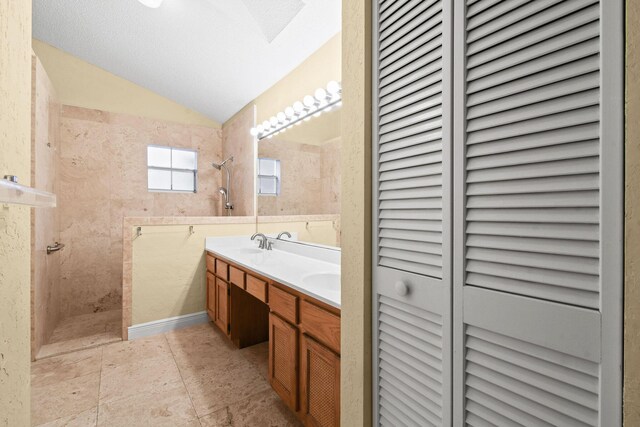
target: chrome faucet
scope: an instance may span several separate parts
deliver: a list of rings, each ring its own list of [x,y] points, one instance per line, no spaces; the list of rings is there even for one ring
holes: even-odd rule
[[[287,231],[283,231],[278,234],[277,239],[282,240],[281,238],[284,234],[285,235],[289,238],[291,238],[292,237],[290,233]]]
[[[255,234],[251,236],[251,240],[255,240],[256,238],[260,238],[259,249],[273,250],[272,249],[271,241],[270,243],[267,238],[264,234],[260,233],[255,233]]]

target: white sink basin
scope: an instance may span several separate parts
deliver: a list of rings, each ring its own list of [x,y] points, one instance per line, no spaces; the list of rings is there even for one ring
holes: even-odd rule
[[[306,286],[320,288],[339,293],[341,285],[340,280],[340,275],[335,273],[314,273],[302,277],[302,281]]]
[[[247,254],[259,254],[263,252],[263,250],[256,248],[243,248],[239,250],[240,253]]]

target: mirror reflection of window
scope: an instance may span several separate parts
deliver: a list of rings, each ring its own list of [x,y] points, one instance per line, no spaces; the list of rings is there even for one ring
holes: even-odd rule
[[[281,178],[280,175],[280,160],[267,158],[258,158],[258,183],[257,187],[259,195],[266,195],[275,196],[279,195],[281,186],[280,183]]]

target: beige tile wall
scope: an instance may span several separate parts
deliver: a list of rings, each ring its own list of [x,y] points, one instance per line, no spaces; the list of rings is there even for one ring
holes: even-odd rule
[[[275,138],[262,140],[258,144],[259,157],[279,159],[281,163],[281,193],[277,196],[258,196],[258,216],[295,215],[340,214],[340,181],[341,177],[340,164],[340,138],[334,139],[319,145],[303,144],[291,142],[284,142]]]
[[[255,162],[255,146],[254,137],[250,135],[250,130],[254,125],[254,105],[246,107],[224,123],[222,130],[224,160],[233,155],[234,159],[230,169],[232,174],[231,185],[231,200],[234,205],[232,216],[254,216],[255,184],[254,174]],[[223,180],[226,186],[226,177],[223,172],[219,172]],[[226,215],[225,211],[220,215]]]
[[[210,166],[210,162],[222,160],[222,129],[174,123],[77,107],[63,106],[61,111],[59,192],[60,238],[67,246],[61,254],[61,312],[63,317],[120,308],[122,287],[122,225],[124,216],[219,216],[221,203],[217,189],[220,185],[221,174]],[[198,193],[150,193],[147,189],[146,149],[149,144],[198,149]]]
[[[48,341],[59,319],[59,304],[60,251],[47,256],[46,249],[47,245],[53,245],[60,238],[59,227],[58,209],[44,208],[31,209],[31,343],[32,359],[34,359],[40,347]],[[32,75],[31,178],[32,186],[38,189],[58,193],[57,176],[59,141],[59,121],[60,107],[55,90],[38,58],[32,57]]]

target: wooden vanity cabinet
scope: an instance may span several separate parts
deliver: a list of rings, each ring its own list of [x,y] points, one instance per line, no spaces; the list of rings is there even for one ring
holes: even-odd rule
[[[306,426],[323,427],[330,427],[339,426],[340,422],[340,357],[327,347],[319,343],[304,333],[301,341],[300,360],[300,394],[301,406],[300,410],[303,421]]]
[[[229,338],[237,347],[241,348],[263,342],[268,339],[269,347],[268,375],[271,386],[286,404],[293,410],[306,426],[321,427],[338,427],[340,423],[340,310],[289,287],[275,282],[255,272],[211,254],[207,254],[207,311],[211,319]]]
[[[298,329],[281,318],[276,314],[271,312],[269,318],[269,357],[268,374],[270,382],[273,388],[287,405],[294,411],[298,411],[298,350],[299,346],[298,339]]]

